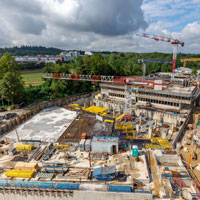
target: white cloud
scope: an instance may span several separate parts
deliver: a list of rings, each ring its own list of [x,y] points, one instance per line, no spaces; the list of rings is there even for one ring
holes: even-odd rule
[[[0,0],[0,46],[25,45],[37,45],[52,46],[67,49],[98,50],[125,51],[146,52],[159,51],[172,53],[172,45],[164,42],[157,42],[150,39],[140,38],[134,35],[134,31],[140,30],[147,27],[146,32],[152,33],[163,36],[177,38],[186,43],[186,47],[178,49],[182,52],[199,52],[200,40],[198,37],[200,34],[200,25],[197,19],[192,21],[199,7],[199,0],[167,0],[163,1],[157,0],[145,0],[142,6],[142,0],[34,0],[30,1],[24,0]],[[198,4],[194,9],[194,13],[186,9],[191,9],[196,4]],[[145,15],[146,21],[151,22],[148,28],[143,15]],[[176,20],[176,14],[183,16]],[[176,27],[181,27],[177,32]],[[185,19],[189,22],[185,25]]]

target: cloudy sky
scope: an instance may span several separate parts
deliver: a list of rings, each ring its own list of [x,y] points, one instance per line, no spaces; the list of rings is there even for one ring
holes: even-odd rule
[[[165,52],[172,52],[172,45],[164,42],[157,42],[152,40],[139,37],[134,34],[138,32],[142,33],[144,32],[173,38],[185,42],[185,47],[180,47],[178,52],[196,53],[200,53],[200,0],[0,0],[0,47],[27,45],[36,45],[51,46],[66,49],[75,49],[100,51],[103,50],[134,52],[152,52],[156,51]]]

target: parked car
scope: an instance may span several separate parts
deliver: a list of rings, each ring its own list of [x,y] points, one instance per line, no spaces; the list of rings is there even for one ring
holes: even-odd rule
[[[6,111],[6,109],[2,107],[0,107],[0,112],[2,112]]]
[[[9,113],[5,115],[4,115],[3,119],[9,120],[9,119],[19,116],[15,113]]]

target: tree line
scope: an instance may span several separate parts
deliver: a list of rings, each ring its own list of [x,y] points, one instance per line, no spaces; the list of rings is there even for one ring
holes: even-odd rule
[[[0,96],[2,101],[6,104],[14,104],[22,102],[26,102],[28,104],[38,100],[46,100],[61,97],[78,93],[89,92],[93,91],[98,89],[98,83],[95,83],[79,81],[59,80],[45,79],[43,84],[39,86],[34,86],[24,87],[24,83],[19,70],[19,64],[16,63],[14,57],[7,53],[5,53],[0,59]],[[84,55],[86,56],[79,57],[72,61],[65,63],[61,63],[59,62],[55,64],[52,63],[44,64],[43,71],[45,73],[55,73],[78,74],[104,75],[123,76],[127,76],[134,75],[138,76],[142,75],[143,71],[142,64],[138,64],[138,59],[150,59],[167,60],[171,60],[171,54],[155,53],[122,53],[100,54],[97,53],[92,56]],[[147,66],[147,74],[158,72],[171,72],[171,64],[167,64],[149,63]],[[179,54],[177,61],[177,67],[183,65],[180,61],[181,58],[184,58],[189,55]],[[199,69],[200,67],[199,63],[189,63],[187,64],[191,67],[195,66],[195,69]]]
[[[8,53],[13,56],[29,56],[46,55],[58,55],[64,50],[60,49],[51,47],[35,46],[23,46],[19,47],[15,46],[17,47],[5,48],[0,48],[0,57],[4,55],[3,54],[7,52]]]

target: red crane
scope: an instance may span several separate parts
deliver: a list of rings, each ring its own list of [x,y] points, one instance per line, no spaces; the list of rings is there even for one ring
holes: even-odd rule
[[[70,74],[52,73],[46,73],[45,75],[44,73],[44,78],[51,79],[63,79],[68,80],[83,81],[98,82],[117,83],[121,83],[125,85],[125,117],[126,121],[131,121],[132,117],[132,86],[133,84],[137,84],[137,82],[143,82],[144,84],[151,85],[167,85],[163,83],[156,83],[152,81],[144,80],[139,78],[120,76],[112,76],[94,75],[78,75]]]
[[[163,36],[152,35],[144,33],[143,34],[137,33],[136,35],[138,36],[152,39],[156,41],[162,41],[170,43],[173,45],[173,54],[172,69],[172,79],[173,77],[175,72],[176,66],[177,53],[178,49],[178,45],[181,45],[182,47],[184,46],[184,42],[180,42],[180,41],[176,39],[161,37]]]

